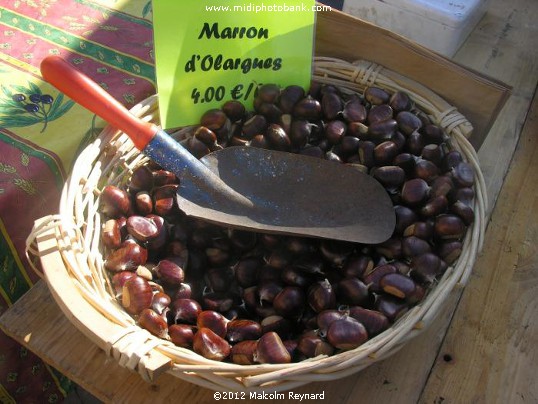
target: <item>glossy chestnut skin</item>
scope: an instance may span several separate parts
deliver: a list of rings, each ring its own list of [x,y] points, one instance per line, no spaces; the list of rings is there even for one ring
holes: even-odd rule
[[[252,320],[244,319],[235,319],[228,322],[227,326],[226,339],[231,343],[235,343],[246,340],[254,340],[260,338],[263,333],[262,330],[262,326],[257,322]]]
[[[124,242],[120,247],[109,254],[105,262],[105,268],[112,272],[127,271],[135,271],[138,266],[145,264],[148,258],[148,250],[147,250],[139,244],[134,242]]]
[[[241,341],[231,347],[230,358],[232,362],[236,364],[247,365],[252,365],[256,363],[254,359],[254,355],[256,350],[257,344],[257,340],[244,340],[246,341]]]
[[[167,339],[168,337],[168,326],[166,320],[160,315],[150,308],[146,308],[141,311],[138,318],[138,324],[143,328],[144,328],[154,335],[160,338]]]
[[[208,359],[218,361],[222,361],[230,355],[231,347],[227,341],[213,332],[213,331],[207,328],[201,328],[194,334],[193,341],[193,350],[197,353]]]
[[[112,249],[116,249],[120,247],[122,240],[119,222],[114,219],[108,219],[105,223],[101,232],[101,240],[103,244],[106,248]]]
[[[391,325],[387,317],[382,313],[378,311],[364,308],[360,306],[353,306],[349,308],[349,316],[355,319],[361,323],[365,328],[369,336],[372,337],[379,334],[385,330]]]
[[[288,318],[298,318],[304,310],[306,299],[305,293],[302,288],[294,286],[287,286],[274,298],[273,303],[276,313]]]
[[[209,329],[219,336],[223,338],[227,335],[227,327],[229,320],[217,311],[211,310],[205,310],[198,313],[196,320],[196,324],[198,329],[205,328]]]
[[[150,308],[153,296],[153,292],[151,287],[147,280],[138,276],[129,279],[123,284],[122,293],[122,304],[126,311],[132,314],[138,314],[145,309]]]
[[[170,314],[173,321],[177,323],[196,324],[197,319],[198,315],[202,312],[202,306],[195,300],[182,298],[184,299],[177,299],[172,302]]]
[[[336,348],[342,350],[348,350],[356,348],[366,342],[368,338],[367,332],[364,326],[358,321],[351,317],[347,317],[335,321],[330,324],[327,331],[327,339],[330,344]]]
[[[192,348],[194,337],[195,331],[193,326],[184,324],[171,324],[168,329],[168,333],[171,341],[176,345],[180,347],[187,348]]]
[[[258,340],[254,356],[254,360],[259,363],[271,363],[275,364],[282,363],[290,363],[292,358],[278,334],[274,332],[267,332]]]
[[[184,270],[180,267],[177,263],[170,259],[161,260],[155,267],[154,271],[163,283],[169,286],[176,287],[180,286],[183,282],[185,278]]]
[[[130,197],[126,191],[113,185],[108,185],[103,188],[99,198],[99,211],[109,218],[118,218],[122,216],[129,216],[132,211],[132,205]]]

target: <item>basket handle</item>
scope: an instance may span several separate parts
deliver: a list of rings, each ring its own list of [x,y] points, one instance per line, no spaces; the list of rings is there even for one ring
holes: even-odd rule
[[[80,72],[59,56],[48,56],[42,60],[40,67],[43,78],[63,93],[84,107],[102,118],[116,128],[129,135],[137,149],[142,150],[149,144],[159,130],[156,125],[140,120],[134,116],[121,104],[96,83],[84,74]]]

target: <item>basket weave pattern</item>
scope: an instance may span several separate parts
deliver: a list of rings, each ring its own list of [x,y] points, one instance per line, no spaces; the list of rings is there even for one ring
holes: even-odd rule
[[[318,357],[298,363],[278,365],[259,365],[245,366],[208,360],[190,350],[178,347],[168,341],[155,337],[138,326],[117,301],[104,268],[104,259],[100,251],[101,216],[98,211],[100,190],[107,184],[123,185],[135,168],[148,160],[135,149],[128,136],[108,127],[81,153],[63,190],[59,214],[47,218],[36,225],[27,242],[29,255],[39,255],[34,241],[46,233],[52,234],[64,264],[64,268],[44,268],[45,278],[51,288],[59,285],[60,278],[67,279],[68,292],[80,295],[113,331],[105,336],[94,330],[84,314],[70,308],[65,300],[69,297],[58,293],[53,295],[65,313],[75,325],[123,366],[136,371],[146,380],[150,380],[160,371],[166,371],[181,379],[215,390],[254,391],[269,390],[282,392],[313,381],[325,381],[345,377],[393,354],[431,322],[454,289],[465,285],[481,247],[484,233],[486,204],[485,185],[475,151],[467,140],[473,127],[455,108],[423,86],[376,64],[362,60],[351,63],[331,58],[315,58],[313,80],[335,85],[344,91],[362,93],[367,86],[377,86],[392,92],[402,90],[409,94],[419,109],[427,113],[433,122],[444,128],[450,137],[450,146],[459,151],[474,168],[476,173],[474,210],[476,218],[466,233],[462,254],[420,303],[411,309],[387,330],[355,349],[327,357]],[[158,122],[157,97],[153,96],[134,107],[131,112],[147,121]]]

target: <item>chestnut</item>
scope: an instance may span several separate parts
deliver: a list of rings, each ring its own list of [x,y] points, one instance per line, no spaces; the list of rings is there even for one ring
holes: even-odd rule
[[[398,319],[409,310],[409,303],[404,300],[395,297],[390,295],[378,295],[375,304],[376,310],[380,312],[388,318],[390,322],[394,322]]]
[[[103,188],[99,197],[99,211],[109,218],[117,218],[121,216],[129,216],[132,211],[131,199],[126,191],[114,185],[108,185]]]
[[[289,138],[292,145],[296,147],[303,148],[307,145],[309,139],[312,132],[312,124],[308,120],[304,119],[295,119],[291,122],[290,127]]]
[[[412,109],[413,103],[409,96],[406,92],[402,91],[397,91],[389,98],[389,104],[393,109],[397,113],[403,111],[408,111]]]
[[[427,221],[419,221],[409,226],[405,229],[403,233],[404,237],[414,236],[425,240],[429,240],[433,237],[434,231],[433,225],[433,221],[429,220]]]
[[[279,293],[275,297],[273,301],[273,306],[277,314],[287,318],[299,318],[304,309],[306,301],[305,294],[302,288],[295,286],[287,286]]]
[[[395,133],[397,129],[397,122],[393,119],[389,119],[379,122],[375,122],[368,126],[367,134],[368,140],[371,140],[377,143],[390,140]]]
[[[421,283],[426,284],[432,284],[435,280],[437,276],[441,274],[441,259],[435,254],[430,252],[419,255],[413,258],[410,265],[411,267],[410,276],[414,279]]]
[[[391,96],[387,91],[381,88],[372,86],[365,89],[364,94],[366,101],[373,105],[385,104],[389,102]]]
[[[329,309],[330,310],[325,310],[319,313],[316,317],[316,323],[318,328],[321,335],[325,337],[328,329],[331,323],[337,320],[345,318],[347,316],[347,312],[343,310]]]
[[[168,326],[166,320],[160,315],[150,308],[147,308],[142,310],[139,314],[138,320],[138,324],[143,328],[147,330],[152,334],[160,338],[168,339]]]
[[[239,342],[231,347],[229,358],[233,363],[243,365],[251,365],[255,364],[254,356],[257,344],[257,341],[253,340],[245,340]]]
[[[309,287],[307,298],[307,301],[309,305],[314,311],[319,313],[324,310],[334,308],[336,305],[336,296],[332,286],[326,278],[322,281],[316,282]]]
[[[377,105],[372,106],[368,112],[367,121],[369,125],[376,122],[386,121],[385,120],[393,118],[394,112],[392,108],[387,104],[383,104]]]
[[[179,324],[171,324],[168,329],[168,333],[171,341],[176,345],[180,347],[187,348],[192,348],[193,341],[195,332],[193,325]]]
[[[390,324],[388,318],[382,313],[378,311],[364,308],[360,306],[353,306],[349,308],[349,316],[355,319],[361,323],[365,328],[367,332],[369,337],[373,337],[379,334],[384,331],[388,328]]]
[[[199,329],[203,328],[207,328],[211,330],[216,334],[223,338],[227,335],[227,327],[229,320],[218,312],[211,310],[204,310],[199,313],[196,319],[196,325]]]
[[[407,228],[418,220],[418,217],[414,211],[410,208],[406,206],[400,205],[395,205],[394,208],[396,218],[395,233],[398,234],[402,234]]]
[[[169,295],[163,292],[158,292],[153,295],[153,296],[151,304],[151,309],[157,313],[158,314],[162,316],[169,310],[168,306],[170,305],[171,301],[171,299]]]
[[[348,122],[352,122],[363,123],[366,121],[367,115],[367,111],[365,106],[361,102],[359,98],[353,98],[345,103],[343,108],[342,115],[344,119]]]
[[[464,161],[463,161],[452,168],[451,173],[452,177],[454,181],[458,187],[471,187],[474,183],[474,178],[475,174],[474,169],[472,165]]]
[[[342,266],[347,258],[353,251],[354,247],[353,243],[341,241],[331,240],[323,240],[320,245],[319,249],[323,257],[332,265],[336,267]]]
[[[291,363],[291,356],[286,347],[279,336],[276,332],[268,332],[261,336],[257,343],[255,352],[254,353],[254,361],[260,363],[271,363],[275,364],[284,363]]]
[[[407,136],[408,136],[422,127],[422,123],[420,119],[416,115],[409,111],[400,111],[396,116],[396,120],[398,124],[399,129]]]
[[[155,266],[154,270],[159,279],[166,285],[172,287],[176,287],[180,286],[183,282],[185,278],[184,271],[177,263],[170,259],[163,259]]]
[[[427,217],[433,217],[445,212],[448,206],[448,200],[445,195],[440,195],[434,197],[430,199],[420,208],[419,212],[422,216]]]
[[[292,329],[292,323],[287,319],[279,315],[271,315],[263,319],[260,324],[262,328],[262,334],[272,331],[277,333],[280,337],[284,339],[289,337],[291,333]]]
[[[148,191],[152,189],[154,185],[153,178],[153,173],[147,165],[142,165],[137,167],[133,170],[132,174],[128,182],[127,186],[130,192],[135,193],[143,190]]]
[[[263,265],[263,259],[256,257],[246,257],[241,259],[237,262],[233,268],[234,272],[234,277],[237,282],[241,287],[245,288],[256,285],[258,277],[258,273],[260,269]]]
[[[104,264],[106,269],[113,272],[126,271],[124,270],[132,271],[136,270],[140,265],[144,265],[147,261],[148,253],[145,248],[134,242],[124,242],[119,248],[113,251],[108,255]]]
[[[111,282],[117,297],[121,296],[123,290],[123,286],[128,279],[138,276],[135,272],[131,271],[119,271],[121,272],[116,272],[112,277]]]
[[[246,340],[254,340],[260,338],[262,334],[262,328],[261,324],[255,321],[246,319],[234,319],[227,323],[226,339],[231,343],[235,343]]]
[[[445,240],[450,239],[460,239],[464,235],[466,228],[465,224],[461,218],[453,214],[444,214],[436,217],[435,222],[435,234],[440,238]]]
[[[403,152],[394,157],[392,164],[401,168],[405,171],[406,174],[411,174],[414,170],[416,163],[416,156],[406,152]]]
[[[429,144],[442,144],[445,140],[445,134],[443,130],[440,126],[433,124],[427,124],[421,128],[421,133],[423,134],[425,141]]]
[[[275,298],[282,290],[285,286],[279,281],[268,280],[259,283],[257,290],[259,300],[261,304],[267,303],[272,304]]]
[[[342,112],[343,108],[343,102],[341,98],[337,93],[334,92],[324,93],[321,100],[321,109],[324,117],[328,120],[332,120],[336,119],[338,115]]]
[[[451,150],[443,157],[442,166],[443,170],[445,171],[449,171],[456,167],[459,163],[463,162],[463,157],[459,151],[455,150]]]
[[[127,280],[124,284],[122,290],[122,305],[128,313],[135,315],[140,313],[143,309],[150,308],[152,302],[153,294],[151,286],[148,281],[141,277],[136,276]]]
[[[381,278],[379,285],[384,292],[392,295],[401,299],[404,299],[411,302],[415,302],[419,300],[418,297],[422,297],[423,293],[419,285],[418,285],[409,277],[396,272],[397,273],[388,274]]]
[[[458,259],[461,254],[463,249],[463,245],[461,241],[457,240],[448,240],[448,241],[440,243],[438,250],[439,257],[444,260],[447,264],[451,265]]]
[[[414,178],[405,182],[402,187],[401,194],[401,198],[404,203],[410,207],[414,207],[421,204],[429,196],[430,188],[428,184],[424,179],[420,178]]]
[[[305,333],[298,338],[297,345],[296,349],[300,352],[307,358],[313,358],[319,356],[319,355],[330,356],[334,353],[334,347],[330,344],[322,339],[315,331],[311,331]]]
[[[427,240],[414,236],[403,237],[402,246],[402,251],[404,255],[408,258],[412,258],[419,255],[429,252],[432,250],[430,243]]]
[[[291,141],[287,134],[281,126],[275,123],[269,125],[266,131],[265,137],[272,148],[276,150],[284,151],[288,151],[291,147]]]
[[[209,129],[213,131],[217,131],[223,127],[228,119],[225,113],[220,109],[215,108],[207,111],[203,113],[202,117],[200,118],[200,122],[201,126],[207,127]]]
[[[373,177],[386,187],[390,188],[399,187],[404,183],[405,179],[405,173],[402,168],[397,166],[387,165],[373,169]]]
[[[361,277],[364,273],[373,269],[374,263],[371,257],[364,255],[355,255],[348,258],[345,263],[340,272],[347,278],[357,277],[357,278]]]
[[[292,113],[294,107],[296,103],[302,99],[305,95],[305,91],[301,86],[295,85],[290,85],[281,90],[280,95],[278,99],[277,104],[282,112],[288,114]]]
[[[336,348],[342,350],[350,350],[356,348],[366,342],[368,338],[367,332],[364,326],[357,320],[351,317],[348,317],[334,321],[330,324],[327,331],[327,341]]]
[[[122,240],[120,228],[119,223],[116,219],[108,219],[105,223],[101,232],[101,240],[103,244],[106,248],[112,249],[116,249],[120,247]]]
[[[365,274],[362,278],[365,285],[367,285],[367,290],[378,293],[382,290],[380,284],[380,280],[387,274],[394,273],[398,272],[395,266],[387,263],[376,266],[373,270]],[[359,303],[352,303],[352,305],[362,305]]]
[[[328,142],[333,145],[339,144],[345,136],[347,129],[347,125],[343,121],[339,120],[332,120],[326,123],[325,130],[325,136]]]
[[[201,328],[194,334],[193,343],[193,350],[205,358],[217,361],[222,361],[228,357],[231,351],[231,347],[227,341],[213,332],[213,331],[207,328]]]
[[[260,114],[256,114],[249,119],[243,124],[242,129],[242,137],[248,140],[253,140],[255,136],[260,134],[264,132],[267,127],[267,121],[265,117]]]
[[[308,96],[300,100],[294,105],[293,112],[294,116],[305,119],[314,121],[319,119],[321,115],[321,110],[322,110],[320,102],[314,98],[309,95]]]
[[[427,182],[427,183],[431,183],[434,179],[438,177],[439,173],[439,169],[436,164],[431,161],[424,159],[418,159],[415,164],[414,173],[416,178],[421,178]]]
[[[460,217],[466,226],[470,225],[474,222],[475,214],[473,208],[467,204],[459,200],[455,202],[450,206],[450,211]]]
[[[196,300],[183,298],[172,301],[171,312],[171,316],[174,322],[186,323],[191,324],[196,324],[197,318],[202,310],[202,308]]]
[[[369,295],[368,286],[360,280],[356,278],[346,278],[341,280],[337,283],[336,290],[338,301],[344,304],[355,305],[361,305],[366,303],[369,299]]]
[[[232,122],[240,121],[244,116],[246,112],[245,106],[240,102],[236,100],[227,100],[222,106],[222,110]]]

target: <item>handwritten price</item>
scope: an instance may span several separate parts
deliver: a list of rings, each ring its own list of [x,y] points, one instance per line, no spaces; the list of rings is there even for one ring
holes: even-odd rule
[[[241,100],[245,101],[249,99],[250,96],[255,96],[258,88],[259,84],[252,82],[248,85],[238,84],[229,89],[224,86],[209,86],[204,89],[194,88],[191,93],[191,99],[193,100],[193,104],[203,103],[207,103],[215,101],[223,101],[226,99],[230,98],[234,100]]]

